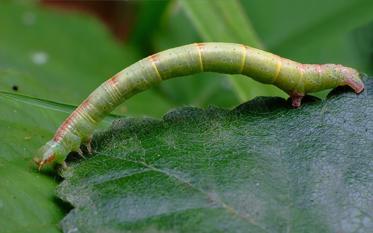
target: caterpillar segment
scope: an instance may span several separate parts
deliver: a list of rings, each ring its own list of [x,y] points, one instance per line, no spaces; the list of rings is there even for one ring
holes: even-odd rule
[[[226,43],[212,43],[197,43],[166,50],[143,59],[137,62],[121,71],[94,90],[60,126],[52,139],[40,149],[34,159],[39,169],[48,164],[64,164],[64,160],[71,151],[81,153],[80,148],[81,144],[87,145],[87,150],[91,151],[90,144],[93,132],[101,120],[117,106],[124,101],[137,93],[145,90],[167,79],[202,72],[214,72],[230,74],[242,74],[262,83],[275,85],[291,96],[293,107],[300,107],[302,98],[305,94],[345,85],[350,86],[357,94],[364,90],[364,85],[358,72],[354,69],[334,64],[302,64],[264,51],[240,44]]]

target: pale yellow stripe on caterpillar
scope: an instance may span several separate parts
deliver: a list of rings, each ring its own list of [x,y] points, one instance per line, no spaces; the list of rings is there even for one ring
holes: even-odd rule
[[[90,122],[94,125],[97,124],[97,121],[91,117],[91,114],[90,116],[89,111],[83,111],[79,113],[81,114],[81,116]],[[90,108],[89,99],[87,99],[85,103],[87,104],[82,104],[82,106],[81,106],[84,110],[88,110]]]
[[[276,68],[274,77],[272,83],[275,83],[281,71],[282,65],[282,58],[280,57],[278,57],[276,65]]]
[[[115,94],[111,91],[109,86],[108,85],[104,85],[103,88],[104,90],[107,94],[108,95],[111,97],[111,101],[107,103],[113,103],[115,102],[117,98]]]
[[[118,101],[119,100],[122,98],[122,94],[118,87],[119,84],[118,79],[120,77],[121,73],[119,73],[117,74],[108,80],[108,83],[113,92],[114,96],[115,95]]]
[[[116,80],[114,76],[113,78],[109,79],[103,87],[104,89],[112,99],[114,104],[121,100],[121,93],[117,90],[116,89],[115,84]]]
[[[301,85],[303,89],[304,85],[304,74],[305,70],[304,65],[305,64],[299,63],[298,67],[297,67],[300,72],[299,80],[297,85],[296,86],[300,85],[300,87]]]
[[[241,62],[242,60],[240,67],[240,68],[239,72],[241,75],[245,67],[247,52],[248,48],[247,50],[247,47],[244,45],[239,46],[242,48],[243,51],[242,54]]]
[[[199,59],[200,69],[202,73],[204,70],[202,55],[202,53],[203,43],[196,43],[194,44],[197,49]]]
[[[162,77],[156,65],[156,63],[158,60],[158,55],[156,54],[152,54],[154,55],[149,56],[149,61],[150,61],[152,66],[154,69],[159,80],[160,81],[162,81]]]
[[[83,108],[79,107],[74,111],[74,117],[70,118],[69,124],[66,124],[66,126],[64,130],[66,132],[70,132],[75,134],[79,134],[78,130],[75,126],[74,128],[73,125],[78,119],[82,117],[82,109]]]

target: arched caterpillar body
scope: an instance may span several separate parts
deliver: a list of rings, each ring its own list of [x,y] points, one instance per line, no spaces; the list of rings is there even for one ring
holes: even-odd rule
[[[72,151],[80,152],[80,145],[85,144],[89,150],[92,134],[97,124],[118,105],[135,94],[145,90],[163,80],[195,73],[208,71],[231,74],[243,74],[263,83],[275,85],[290,95],[293,107],[299,107],[303,96],[307,93],[344,85],[350,86],[358,94],[364,89],[364,85],[355,69],[333,64],[315,65],[298,63],[258,49],[239,44],[225,43],[210,43],[199,43],[187,45],[171,49],[152,55],[137,62],[121,71],[105,82],[89,95],[61,125],[51,140],[39,150],[39,154],[34,159],[40,169],[43,165],[53,163],[64,164],[65,157]]]

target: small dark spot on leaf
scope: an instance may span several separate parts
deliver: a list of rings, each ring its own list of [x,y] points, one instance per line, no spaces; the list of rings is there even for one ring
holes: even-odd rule
[[[12,88],[13,91],[18,91],[19,87],[17,85],[13,85]]]

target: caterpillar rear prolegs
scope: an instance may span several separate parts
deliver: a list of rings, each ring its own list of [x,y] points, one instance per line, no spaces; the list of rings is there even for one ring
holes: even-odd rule
[[[301,69],[301,76],[304,82],[300,82],[293,90],[288,93],[292,100],[292,106],[296,108],[300,107],[302,98],[304,97],[306,93],[315,92],[323,89],[327,89],[345,85],[350,87],[357,93],[361,93],[364,89],[364,85],[362,81],[358,72],[354,69],[340,65],[331,64],[317,65],[304,64],[300,64]],[[315,77],[311,70],[316,70],[318,76]],[[325,88],[320,88],[320,86],[323,87]]]
[[[61,125],[53,138],[40,149],[34,160],[40,169],[47,164],[64,164],[65,157],[72,151],[80,153],[80,144],[86,145],[88,151],[92,151],[90,144],[92,134],[98,123],[119,104],[139,92],[143,91],[164,80],[185,75],[206,71],[233,74],[243,74],[263,83],[275,85],[290,95],[293,107],[300,107],[302,98],[305,94],[345,85],[350,86],[357,94],[364,90],[364,86],[359,74],[355,69],[333,64],[315,65],[298,63],[267,52],[239,44],[225,43],[197,43],[171,49],[149,56],[126,68],[104,83],[93,92],[89,96]]]

